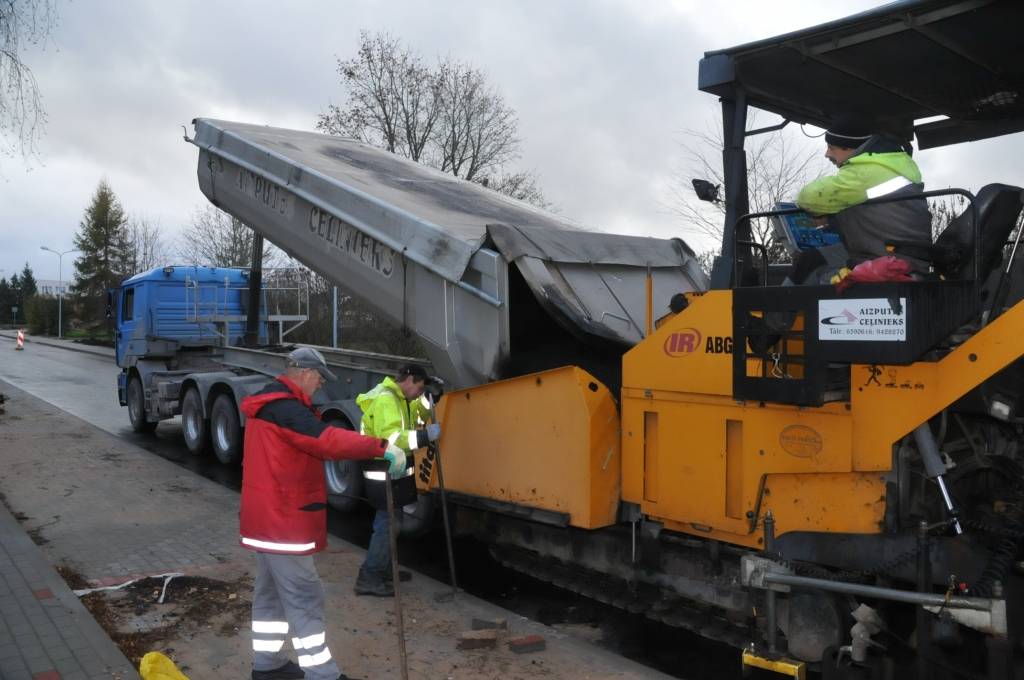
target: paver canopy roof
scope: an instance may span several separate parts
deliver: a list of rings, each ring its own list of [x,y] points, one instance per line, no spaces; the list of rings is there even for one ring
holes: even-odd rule
[[[888,130],[908,138],[913,130],[922,149],[1006,134],[1024,129],[1024,40],[1020,34],[1024,19],[1024,3],[1017,0],[904,0],[825,24],[733,48],[708,52],[700,62],[699,89],[733,100],[745,94],[747,104],[780,115],[789,120],[825,127],[839,113],[853,112],[874,117]],[[946,118],[915,125],[914,121],[938,116]]]

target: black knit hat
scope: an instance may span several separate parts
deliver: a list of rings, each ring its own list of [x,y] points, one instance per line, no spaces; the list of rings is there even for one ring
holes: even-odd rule
[[[878,132],[870,119],[856,114],[844,114],[834,118],[825,133],[825,140],[828,145],[844,148],[858,148]]]
[[[399,382],[409,376],[413,377],[415,381],[429,381],[429,376],[425,369],[421,365],[413,364],[409,364],[402,367],[396,376]]]

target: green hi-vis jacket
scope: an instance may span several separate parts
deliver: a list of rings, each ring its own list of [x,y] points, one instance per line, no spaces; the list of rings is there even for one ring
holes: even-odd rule
[[[856,154],[840,167],[837,173],[811,182],[798,193],[797,204],[812,215],[832,215],[841,238],[848,252],[850,266],[888,254],[885,244],[889,241],[931,242],[931,219],[926,199],[913,197],[923,191],[921,171],[908,153],[901,151],[875,153],[861,152]],[[908,199],[878,204],[861,205],[870,198],[903,195]],[[921,273],[928,272],[928,263],[909,257],[901,256],[910,262],[914,270]]]
[[[393,440],[394,444],[408,452],[425,445],[425,433],[416,429],[418,425],[431,419],[429,409],[421,400],[408,401],[393,378],[387,377],[370,391],[357,396],[356,401],[363,413],[361,432],[374,437],[391,440],[393,435],[397,435]]]

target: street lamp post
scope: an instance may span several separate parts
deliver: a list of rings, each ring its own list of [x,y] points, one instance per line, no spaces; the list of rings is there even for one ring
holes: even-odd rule
[[[40,246],[42,250],[58,255],[59,260],[58,303],[58,339],[62,339],[62,305],[63,291],[62,268],[62,261],[63,255],[75,252],[80,252],[79,250],[73,249],[62,252],[44,246]]]

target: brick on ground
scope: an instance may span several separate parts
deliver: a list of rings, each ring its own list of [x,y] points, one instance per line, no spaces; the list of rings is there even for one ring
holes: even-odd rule
[[[486,649],[492,649],[496,647],[497,643],[497,631],[492,628],[487,630],[481,630],[465,631],[459,634],[457,644],[457,648],[461,650]]]
[[[508,645],[510,650],[515,653],[520,654],[530,653],[542,651],[546,649],[546,640],[541,636],[536,634],[509,640]]]
[[[489,619],[473,618],[471,624],[471,629],[475,631],[482,630],[508,630],[508,624],[507,619],[503,618]]]

